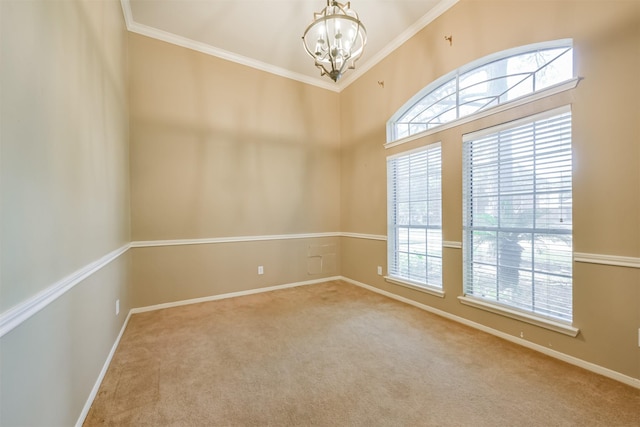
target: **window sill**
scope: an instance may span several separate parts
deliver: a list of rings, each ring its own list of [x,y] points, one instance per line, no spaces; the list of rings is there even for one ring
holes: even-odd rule
[[[431,286],[425,285],[420,285],[407,281],[401,279],[388,276],[383,277],[387,282],[398,285],[429,294],[437,297],[444,298],[445,292],[440,289]]]
[[[534,325],[563,334],[573,337],[578,336],[579,329],[562,322],[537,316],[495,304],[481,299],[464,295],[457,297],[462,304],[487,311]]]

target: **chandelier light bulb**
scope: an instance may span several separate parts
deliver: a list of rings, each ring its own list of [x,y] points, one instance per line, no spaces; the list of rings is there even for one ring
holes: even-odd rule
[[[348,69],[355,69],[355,61],[361,57],[366,41],[366,31],[356,12],[351,9],[350,2],[343,4],[331,0],[327,0],[327,5],[320,13],[314,13],[314,21],[308,26],[303,35],[303,44],[307,52],[314,60],[316,67],[320,69],[322,76],[327,75],[336,82]]]

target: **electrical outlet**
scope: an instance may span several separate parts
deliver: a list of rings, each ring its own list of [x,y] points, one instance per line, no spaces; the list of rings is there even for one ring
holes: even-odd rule
[[[115,312],[116,316],[118,315],[120,310],[120,306],[119,299],[117,299],[115,303]]]
[[[262,275],[264,274],[264,270],[263,266],[258,266],[258,275]]]
[[[377,268],[377,273],[378,275],[382,275],[382,268],[383,267],[379,266]]]

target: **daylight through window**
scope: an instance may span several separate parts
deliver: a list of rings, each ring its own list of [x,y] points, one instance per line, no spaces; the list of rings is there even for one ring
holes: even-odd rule
[[[538,315],[568,322],[572,321],[572,160],[571,115],[569,107],[563,108],[464,136],[463,147],[463,277],[465,294]]]
[[[435,128],[441,125],[523,97],[573,79],[573,52],[571,39],[521,47],[489,56],[450,73],[429,85],[413,98],[391,118],[388,124],[388,142],[395,141]]]
[[[388,158],[387,166],[388,188],[388,261],[389,277],[421,287],[442,288],[442,240],[441,149],[440,144],[434,144],[424,148]]]

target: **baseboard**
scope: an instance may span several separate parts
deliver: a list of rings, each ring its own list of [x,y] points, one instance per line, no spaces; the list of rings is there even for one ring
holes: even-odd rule
[[[131,314],[139,313],[186,305],[219,300],[255,294],[296,287],[321,283],[329,281],[342,279],[342,276],[335,276],[324,278],[298,282],[261,288],[252,289],[243,291],[228,293],[172,302],[131,309]]]
[[[335,276],[324,278],[273,286],[211,296],[168,303],[136,308],[132,308],[129,312],[117,337],[109,353],[100,373],[77,421],[76,427],[82,426],[97,394],[121,339],[128,324],[130,318],[133,314],[180,306],[185,305],[249,295],[283,289],[315,284],[335,280],[341,280],[342,276]]]
[[[628,385],[640,390],[640,380],[623,374],[601,366],[531,342],[452,314],[415,301],[349,278],[341,277],[340,279],[346,282],[366,289],[435,314],[498,337],[570,364]]]
[[[130,310],[105,362],[93,388],[77,421],[76,427],[81,427],[91,407],[128,323],[130,318],[133,314],[192,304],[250,295],[284,289],[326,282],[334,280],[341,280],[393,299],[413,306],[495,336],[582,368],[631,386],[640,390],[640,380],[566,354],[541,346],[472,321],[429,306],[358,281],[342,276],[333,276],[325,278],[273,286],[186,300],[135,308]]]
[[[130,310],[109,353],[101,371],[90,393],[79,417],[76,423],[76,427],[81,427],[83,424],[87,416],[104,378],[123,334],[127,326],[132,313]]]

